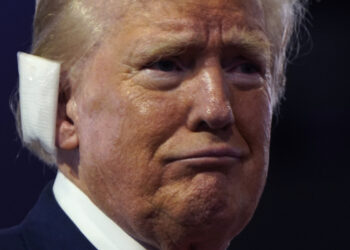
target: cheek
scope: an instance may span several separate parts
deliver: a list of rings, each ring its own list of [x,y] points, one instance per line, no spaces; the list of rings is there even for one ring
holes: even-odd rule
[[[125,108],[124,108],[119,100],[115,98],[112,106],[108,100],[113,95],[96,90],[95,94],[89,96],[86,94],[81,97],[82,102],[78,104],[79,110],[78,129],[81,154],[88,156],[90,154],[84,154],[84,150],[95,152],[92,150],[103,151],[107,151],[111,146],[112,142],[112,138],[120,137],[122,124],[120,117],[123,117],[126,112]]]
[[[270,96],[268,91],[264,89],[259,89],[259,90],[247,92],[248,93],[241,93],[241,95],[236,98],[236,103],[232,106],[234,106],[234,113],[236,120],[236,125],[238,129],[248,144],[253,154],[263,152],[268,150],[270,141],[270,135],[272,116],[272,105]]]
[[[250,155],[244,163],[244,165],[240,174],[242,185],[248,194],[245,196],[257,200],[251,204],[255,204],[260,196],[264,186],[268,170],[270,138],[270,134],[272,115],[272,107],[268,92],[262,89],[249,92],[241,94],[244,94],[238,103],[236,103],[235,110],[236,125],[239,132],[244,139],[248,146],[250,151]]]
[[[186,104],[182,101],[180,99],[181,94],[176,94],[176,92],[168,92],[146,91],[141,88],[140,90],[134,90],[132,95],[129,95],[125,102],[126,110],[126,115],[123,124],[123,130],[125,131],[123,141],[127,138],[133,141],[129,142],[135,144],[135,140],[138,142],[137,145],[140,150],[148,150],[154,153],[165,141],[169,139],[184,122],[186,110]]]
[[[80,120],[81,132],[81,164],[85,169],[81,172],[88,185],[93,197],[97,200],[97,204],[101,204],[112,218],[122,218],[116,212],[117,207],[121,214],[129,214],[141,216],[151,210],[149,201],[161,184],[162,174],[162,166],[155,155],[160,146],[172,135],[182,121],[185,108],[177,98],[178,94],[152,93],[145,94],[141,92],[137,93],[136,89],[130,95],[128,91],[119,90],[118,95],[106,94],[102,100],[98,102],[97,110],[93,100],[86,106],[82,105],[81,114],[86,116]]]
[[[185,116],[186,109],[182,102],[178,100],[178,94],[173,93],[145,92],[140,88],[135,87],[131,90],[126,88],[120,88],[116,91],[105,92],[100,98],[95,94],[93,99],[86,98],[87,104],[81,106],[80,112],[83,118],[78,121],[81,128],[80,135],[80,148],[82,165],[92,166],[96,172],[95,166],[101,166],[99,171],[108,179],[112,178],[108,183],[116,182],[128,184],[131,179],[136,186],[140,184],[140,190],[146,191],[144,183],[146,182],[150,189],[155,189],[161,177],[161,170],[155,156],[158,149],[178,128]]]

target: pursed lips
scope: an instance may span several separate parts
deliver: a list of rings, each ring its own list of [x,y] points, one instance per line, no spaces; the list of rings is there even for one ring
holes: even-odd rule
[[[189,160],[195,161],[216,160],[230,159],[233,160],[239,160],[244,157],[245,153],[242,152],[242,150],[237,149],[233,147],[226,146],[224,147],[216,147],[218,148],[213,147],[207,148],[181,154],[171,157],[170,156],[167,160],[168,162],[183,161],[191,161]]]

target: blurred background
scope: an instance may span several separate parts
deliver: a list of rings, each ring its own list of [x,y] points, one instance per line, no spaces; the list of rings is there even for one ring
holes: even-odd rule
[[[350,249],[350,196],[350,163],[350,66],[349,62],[350,30],[349,9],[347,1],[324,0],[311,2],[306,24],[309,35],[305,31],[301,33],[301,50],[298,57],[290,64],[287,74],[288,78],[286,95],[273,126],[272,137],[270,170],[266,188],[254,218],[244,231],[232,243],[229,249],[269,249],[319,249],[342,250]],[[22,0],[2,0],[0,11],[1,38],[0,43],[2,51],[0,58],[1,93],[0,104],[0,145],[2,162],[0,166],[0,228],[6,228],[19,223],[34,204],[42,188],[55,175],[54,171],[46,167],[22,148],[16,135],[14,121],[9,108],[9,97],[17,83],[18,78],[16,56],[16,51],[29,51],[31,36],[31,26],[34,9],[34,1]]]

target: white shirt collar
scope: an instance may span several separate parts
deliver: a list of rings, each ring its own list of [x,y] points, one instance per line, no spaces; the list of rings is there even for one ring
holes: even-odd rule
[[[146,250],[140,244],[127,234],[114,222],[101,211],[86,195],[59,171],[58,171],[53,188],[54,195],[58,203],[63,210],[84,235],[97,249],[102,250]]]

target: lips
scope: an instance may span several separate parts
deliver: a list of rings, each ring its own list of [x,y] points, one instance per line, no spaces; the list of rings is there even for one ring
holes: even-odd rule
[[[243,151],[233,147],[225,146],[223,147],[214,147],[206,148],[198,150],[194,150],[168,158],[169,162],[177,161],[190,160],[197,160],[214,159],[218,159],[229,158],[238,160],[239,159],[244,157],[244,155]]]

